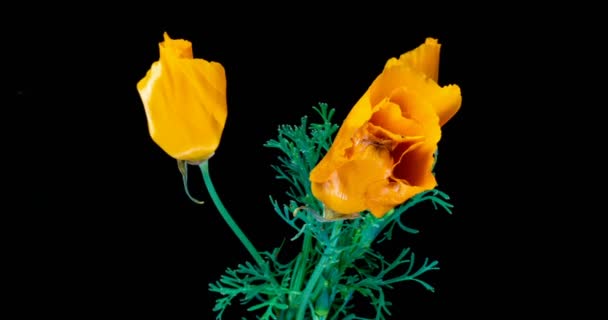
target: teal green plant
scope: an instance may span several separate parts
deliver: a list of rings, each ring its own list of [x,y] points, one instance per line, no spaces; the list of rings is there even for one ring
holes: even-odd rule
[[[223,205],[213,186],[209,171],[209,160],[199,164],[209,195],[223,218],[254,259],[226,270],[219,280],[209,285],[209,290],[218,295],[213,309],[217,314],[216,319],[221,319],[228,307],[234,303],[243,304],[255,319],[306,319],[325,320],[386,319],[390,314],[391,301],[386,300],[385,290],[400,282],[416,282],[432,292],[434,288],[421,277],[426,272],[439,269],[437,261],[424,258],[421,262],[410,248],[405,248],[393,259],[385,258],[372,244],[390,240],[396,227],[408,233],[419,233],[416,229],[407,226],[403,221],[405,211],[420,203],[428,202],[451,213],[451,205],[447,194],[436,189],[420,193],[380,218],[364,211],[360,218],[326,221],[322,215],[322,204],[312,195],[309,177],[310,172],[330,147],[338,126],[330,121],[335,111],[321,102],[314,110],[321,119],[320,123],[309,123],[307,116],[302,117],[299,125],[281,125],[278,129],[278,137],[267,142],[265,146],[280,152],[278,163],[272,166],[276,172],[276,178],[287,183],[286,202],[282,203],[276,198],[270,195],[270,202],[275,211],[295,233],[292,242],[301,241],[301,251],[290,261],[282,262],[279,256],[281,247],[268,251],[259,252],[241,230]],[[361,314],[352,303],[357,295],[371,303],[373,314]],[[182,161],[180,167],[187,187],[187,165]]]

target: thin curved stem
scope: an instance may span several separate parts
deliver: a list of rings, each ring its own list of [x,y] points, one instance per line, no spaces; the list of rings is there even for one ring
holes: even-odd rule
[[[249,252],[260,267],[264,266],[266,264],[264,260],[251,242],[232,218],[224,206],[219,197],[210,178],[208,165],[208,161],[204,161],[198,165],[202,173],[205,185],[212,200],[220,214],[233,232]]]

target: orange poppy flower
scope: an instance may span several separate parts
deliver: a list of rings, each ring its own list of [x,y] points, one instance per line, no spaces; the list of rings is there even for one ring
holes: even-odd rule
[[[339,130],[329,151],[310,173],[310,180],[314,196],[324,203],[326,209],[334,218],[348,217],[368,209],[375,217],[382,217],[390,210],[422,191],[433,189],[437,184],[432,169],[434,154],[441,136],[441,127],[459,110],[461,103],[460,89],[456,84],[442,87],[437,84],[440,46],[436,39],[428,38],[421,46],[396,58],[388,60],[382,72],[351,110]]]
[[[213,155],[219,144],[227,116],[226,80],[224,67],[219,63],[193,58],[192,45],[190,41],[179,39],[173,40],[164,32],[164,42],[159,43],[160,55],[159,61],[154,62],[144,78],[137,83],[137,88],[145,108],[150,136],[165,152],[175,159],[194,162],[200,162],[208,159]]]

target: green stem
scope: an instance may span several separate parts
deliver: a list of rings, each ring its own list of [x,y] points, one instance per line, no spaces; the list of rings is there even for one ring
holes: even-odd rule
[[[305,232],[302,249],[301,255],[301,259],[294,270],[293,275],[294,273],[294,282],[292,286],[291,290],[295,292],[300,292],[301,288],[306,272],[312,247],[311,246],[311,240],[312,236],[310,232]]]
[[[293,269],[289,289],[288,299],[289,307],[288,309],[282,310],[279,319],[281,320],[292,319],[292,313],[295,312],[297,303],[301,297],[301,287],[306,275],[310,259],[310,255],[312,250],[312,235],[310,231],[306,230],[304,233],[304,238],[301,252],[297,256],[295,265]]]
[[[262,267],[266,264],[264,260],[256,249],[250,241],[232,218],[222,203],[216,191],[212,182],[209,174],[208,161],[203,161],[199,166],[201,170],[206,187],[211,198],[217,209],[222,217],[234,233],[249,252],[260,267]]]
[[[339,232],[342,222],[340,221],[336,221],[332,223],[334,223],[332,232],[330,238],[330,242],[325,249],[321,258],[311,276],[308,281],[301,298],[300,303],[297,314],[296,320],[303,320],[305,315],[306,310],[310,296],[313,290],[316,286],[331,256],[330,253],[334,249],[335,241],[336,237]]]

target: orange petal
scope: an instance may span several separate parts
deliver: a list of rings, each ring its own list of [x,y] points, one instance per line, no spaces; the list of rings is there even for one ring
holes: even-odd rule
[[[432,106],[425,98],[416,92],[403,87],[401,87],[393,91],[389,100],[393,101],[401,107],[401,111],[403,115],[411,119],[416,124],[409,127],[409,131],[403,133],[406,135],[415,136],[424,136],[429,143],[436,143],[440,140],[441,134],[441,128],[439,124],[439,119]]]
[[[390,150],[383,146],[374,144],[373,138],[367,130],[367,125],[359,129],[352,140],[354,142],[349,151],[352,155],[348,160],[340,164],[331,163],[333,170],[327,179],[322,181],[312,181],[312,191],[314,196],[320,200],[328,207],[334,211],[343,214],[351,214],[360,212],[366,209],[365,202],[365,194],[369,185],[376,182],[385,180],[390,176],[394,163]]]
[[[425,139],[425,137],[421,135],[403,135],[395,133],[384,128],[370,123],[366,126],[366,130],[373,136],[379,139],[384,139],[393,141],[396,144],[404,143],[407,142],[412,143],[421,141]]]
[[[400,59],[392,58],[387,61],[385,68],[389,68],[395,65],[404,65],[410,67],[418,72],[422,73],[436,82],[438,82],[438,76],[440,56],[440,48],[441,46],[435,38],[427,38],[424,43],[415,49],[405,53],[398,58]]]
[[[386,99],[379,104],[376,112],[372,116],[370,122],[375,125],[389,131],[394,134],[404,136],[417,130],[415,128],[419,126],[419,123],[412,119],[408,119],[402,115],[401,107],[397,104],[389,101]]]
[[[441,88],[441,94],[432,97],[430,101],[440,119],[440,126],[442,126],[449,120],[454,116],[459,109],[461,105],[462,100],[461,93],[459,86],[455,85],[449,85]]]
[[[390,173],[391,162],[385,162],[372,159],[362,159],[348,162],[333,172],[327,181],[320,183],[313,182],[311,186],[313,194],[328,207],[341,214],[347,215],[357,213],[367,209],[365,196],[368,186],[379,181],[385,180]]]
[[[313,169],[310,174],[310,180],[314,182],[322,182],[327,180],[333,174],[336,169],[348,160],[345,155],[345,151],[353,145],[352,139],[357,131],[372,117],[372,107],[370,103],[369,92],[366,92],[359,100],[351,110],[342,124],[330,148],[327,153],[319,163]]]
[[[392,177],[405,183],[408,185],[421,187],[425,190],[429,190],[435,187],[437,183],[432,172],[432,167],[434,160],[434,156],[433,155],[437,148],[436,144],[431,143],[427,143],[423,141],[410,146],[403,153],[393,169]]]
[[[375,217],[380,218],[384,216],[387,212],[406,201],[417,194],[425,190],[424,188],[417,186],[411,186],[399,181],[392,181],[387,180],[371,184],[365,196],[366,202],[366,206],[368,209]]]
[[[431,79],[409,67],[401,65],[395,65],[388,68],[374,81],[369,89],[371,104],[375,105],[386,97],[390,97],[396,88],[404,88],[410,92],[415,92],[420,98],[426,100],[438,116],[440,125],[445,123],[460,109],[461,101],[460,88],[455,85],[441,87]]]
[[[392,91],[390,97],[389,96],[390,101],[398,105],[403,116],[413,120],[422,125],[434,124],[439,122],[438,116],[434,111],[433,107],[425,98],[418,93],[405,87],[399,87]]]

